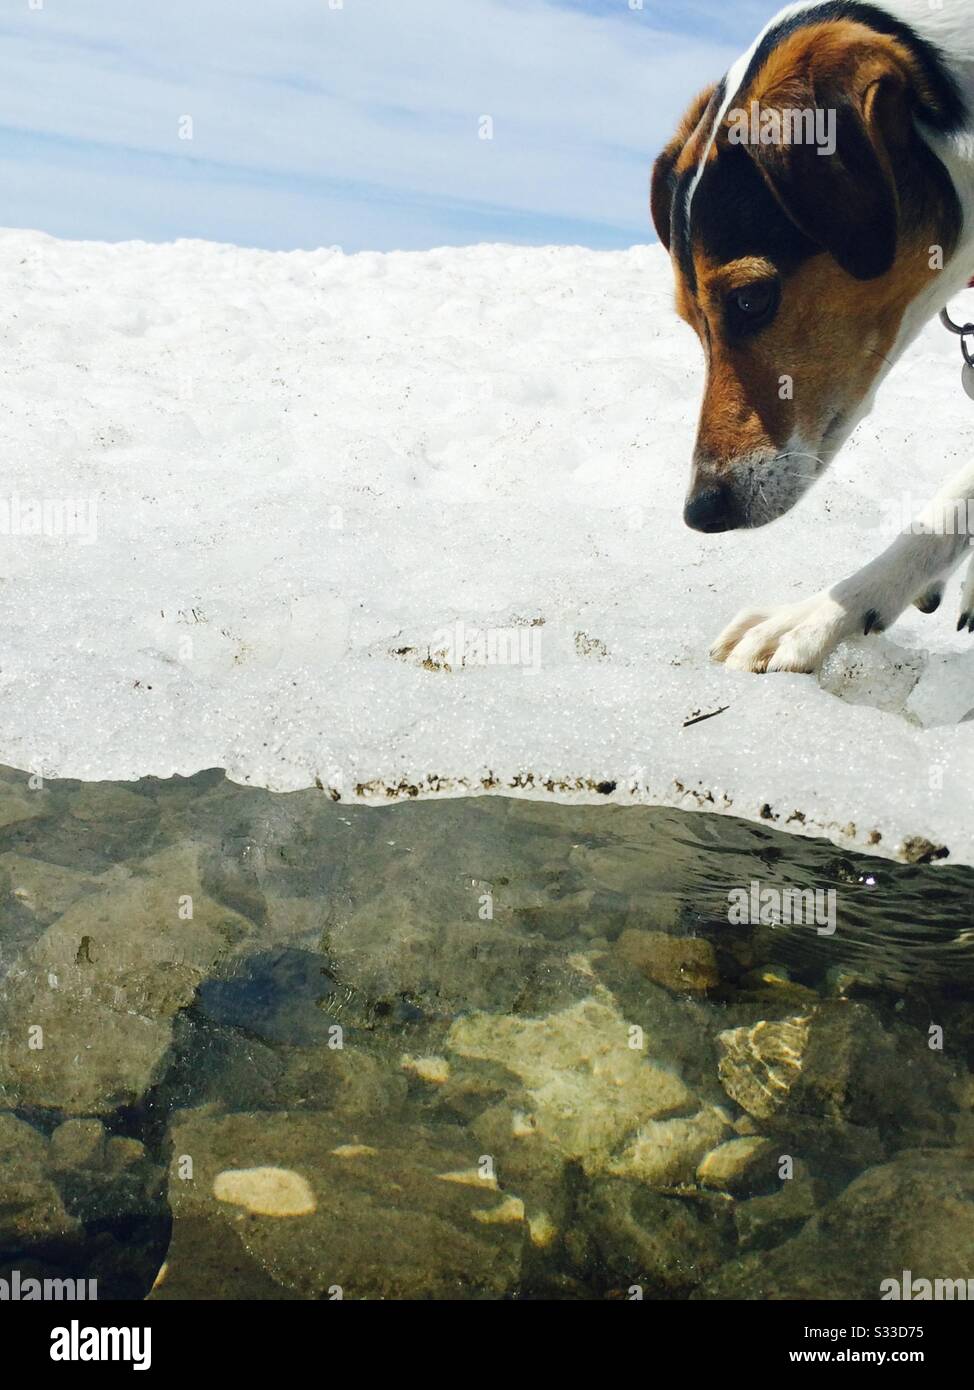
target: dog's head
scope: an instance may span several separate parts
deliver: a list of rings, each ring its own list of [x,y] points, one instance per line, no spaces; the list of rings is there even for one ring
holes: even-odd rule
[[[959,237],[962,214],[950,177],[917,129],[916,118],[945,130],[961,123],[962,105],[933,51],[849,19],[795,25],[765,38],[729,95],[723,84],[700,95],[653,169],[653,223],[674,264],[677,311],[697,332],[706,355],[707,380],[684,519],[696,529],[710,532],[764,524],[785,513],[822,472],[865,411],[889,362],[907,311],[946,264]]]

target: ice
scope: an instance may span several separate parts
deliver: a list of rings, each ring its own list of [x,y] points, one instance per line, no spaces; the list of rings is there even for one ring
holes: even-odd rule
[[[709,642],[739,607],[791,601],[841,577],[888,543],[890,516],[917,508],[974,447],[974,412],[960,387],[957,342],[934,323],[884,386],[876,408],[823,481],[788,517],[761,531],[706,537],[687,531],[680,517],[701,382],[701,350],[672,310],[669,265],[658,246],[616,253],[490,245],[418,253],[262,252],[198,242],[106,245],[0,232],[1,401],[6,448],[0,519],[19,534],[0,535],[2,762],[47,776],[116,780],[224,766],[233,779],[285,791],[319,784],[334,796],[370,799],[490,791],[577,801],[660,803],[742,816],[884,855],[973,863],[974,636],[956,632],[957,584],[932,618],[912,611],[886,635],[843,647],[820,678],[734,674],[708,661]],[[47,532],[58,529],[51,503],[82,502],[97,532],[30,535],[32,506],[48,501]]]

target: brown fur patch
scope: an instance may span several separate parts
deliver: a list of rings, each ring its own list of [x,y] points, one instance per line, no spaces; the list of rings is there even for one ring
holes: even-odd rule
[[[820,439],[834,413],[850,414],[870,390],[896,340],[904,309],[930,274],[925,262],[902,258],[882,281],[860,282],[845,274],[828,255],[813,257],[787,284],[777,316],[757,337],[735,345],[724,334],[712,332],[708,357],[708,379],[700,420],[697,449],[719,476],[741,456],[765,448],[782,449],[794,433],[810,440]],[[719,321],[721,304],[728,290],[766,275],[765,262],[748,260],[715,267],[697,257],[702,309],[710,322]],[[788,399],[786,377],[792,382],[792,399]]]
[[[843,19],[807,25],[784,38],[772,51],[747,90],[734,99],[742,106],[753,100],[772,106],[807,104],[809,94],[829,88],[842,90],[851,97],[862,97],[875,82],[896,75],[903,85],[909,85],[923,104],[935,104],[935,98],[927,83],[922,69],[907,48],[892,36],[881,34],[853,20]]]

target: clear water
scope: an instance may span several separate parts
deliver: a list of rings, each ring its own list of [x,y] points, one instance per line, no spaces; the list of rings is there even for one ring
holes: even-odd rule
[[[974,1277],[972,1022],[974,872],[948,866],[895,866],[729,819],[642,808],[570,807],[491,797],[362,808],[313,792],[282,796],[229,784],[220,772],[134,784],[31,783],[12,770],[0,782],[0,1276],[96,1278],[100,1298],[879,1298],[884,1279]],[[768,915],[790,888],[819,890],[815,921],[749,920],[753,893]]]

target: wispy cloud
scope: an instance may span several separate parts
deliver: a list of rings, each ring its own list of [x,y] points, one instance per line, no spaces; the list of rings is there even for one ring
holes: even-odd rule
[[[703,0],[631,8],[628,0],[385,0],[170,0],[163,6],[132,5],[129,0],[45,0],[38,10],[24,7],[0,13],[0,106],[3,224],[41,227],[58,235],[105,238],[200,236],[272,247],[331,245],[385,249],[482,240],[578,241],[597,246],[627,245],[647,237],[646,189],[649,164],[692,92],[724,70],[767,11],[744,0],[729,24],[726,6]],[[488,117],[493,138],[480,138]]]

